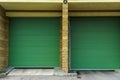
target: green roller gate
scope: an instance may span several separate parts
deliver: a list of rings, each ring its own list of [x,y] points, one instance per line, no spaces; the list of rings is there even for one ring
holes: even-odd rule
[[[72,17],[70,18],[71,36],[71,68],[72,70],[85,69],[120,69],[120,17]]]
[[[59,65],[59,41],[60,23],[60,18],[9,18],[9,66],[16,67],[58,67]]]

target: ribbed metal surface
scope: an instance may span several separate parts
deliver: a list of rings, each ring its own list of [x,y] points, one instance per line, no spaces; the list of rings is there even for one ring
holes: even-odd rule
[[[72,18],[70,19],[71,25],[71,69],[77,70],[80,69],[120,69],[120,17],[79,17],[77,18]]]
[[[58,18],[9,18],[10,30],[9,37],[10,39],[9,44],[9,66],[16,67],[59,67],[59,37],[60,19]]]

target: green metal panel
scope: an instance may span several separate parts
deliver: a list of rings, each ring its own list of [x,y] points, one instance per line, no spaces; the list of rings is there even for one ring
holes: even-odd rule
[[[59,65],[59,42],[60,22],[60,18],[9,18],[9,24],[10,28],[9,35],[9,66],[18,67],[58,67]]]
[[[79,69],[120,69],[120,17],[72,17],[71,19],[70,17],[71,35],[71,68],[72,70]]]

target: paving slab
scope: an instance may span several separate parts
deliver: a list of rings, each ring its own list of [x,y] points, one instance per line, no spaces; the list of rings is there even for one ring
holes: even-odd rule
[[[54,73],[54,69],[14,69],[7,75],[10,76],[19,76],[17,75],[21,76],[24,75],[22,76],[31,75],[53,75]]]
[[[23,74],[22,76],[21,74],[18,70],[18,72],[15,76],[15,74],[13,74],[13,72],[17,72],[16,70],[15,70],[6,77],[4,78],[0,78],[0,80],[120,80],[120,71],[81,71],[80,76],[79,74],[80,78],[77,78],[77,76],[67,75],[54,75],[54,70],[48,70],[49,74],[47,72],[47,70],[40,70],[36,69],[34,70],[36,71],[32,70],[31,73],[27,73],[32,69],[30,69],[28,70],[27,71],[27,72],[23,70],[20,70],[24,73]],[[42,74],[43,73],[39,73],[43,71],[44,73]],[[25,75],[26,73],[30,75]],[[45,73],[48,74],[48,75],[45,75]],[[61,71],[60,74],[62,73]],[[19,73],[20,75],[17,74]]]

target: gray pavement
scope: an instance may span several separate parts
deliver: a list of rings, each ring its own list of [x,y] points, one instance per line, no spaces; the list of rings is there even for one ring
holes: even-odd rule
[[[47,70],[38,70],[36,69],[32,70],[27,70],[29,69],[25,70],[21,69],[19,73],[19,70],[13,70],[13,72],[11,72],[8,76],[4,78],[0,78],[0,80],[120,80],[120,71],[111,72],[109,71],[82,71],[80,75],[78,75],[82,78],[77,78],[77,76],[69,75],[58,75],[58,74],[62,74],[62,72],[58,72],[57,75],[54,74],[54,70],[48,70],[49,74],[48,75]],[[17,73],[17,74],[14,73],[18,72]],[[23,72],[22,74],[20,73]]]

